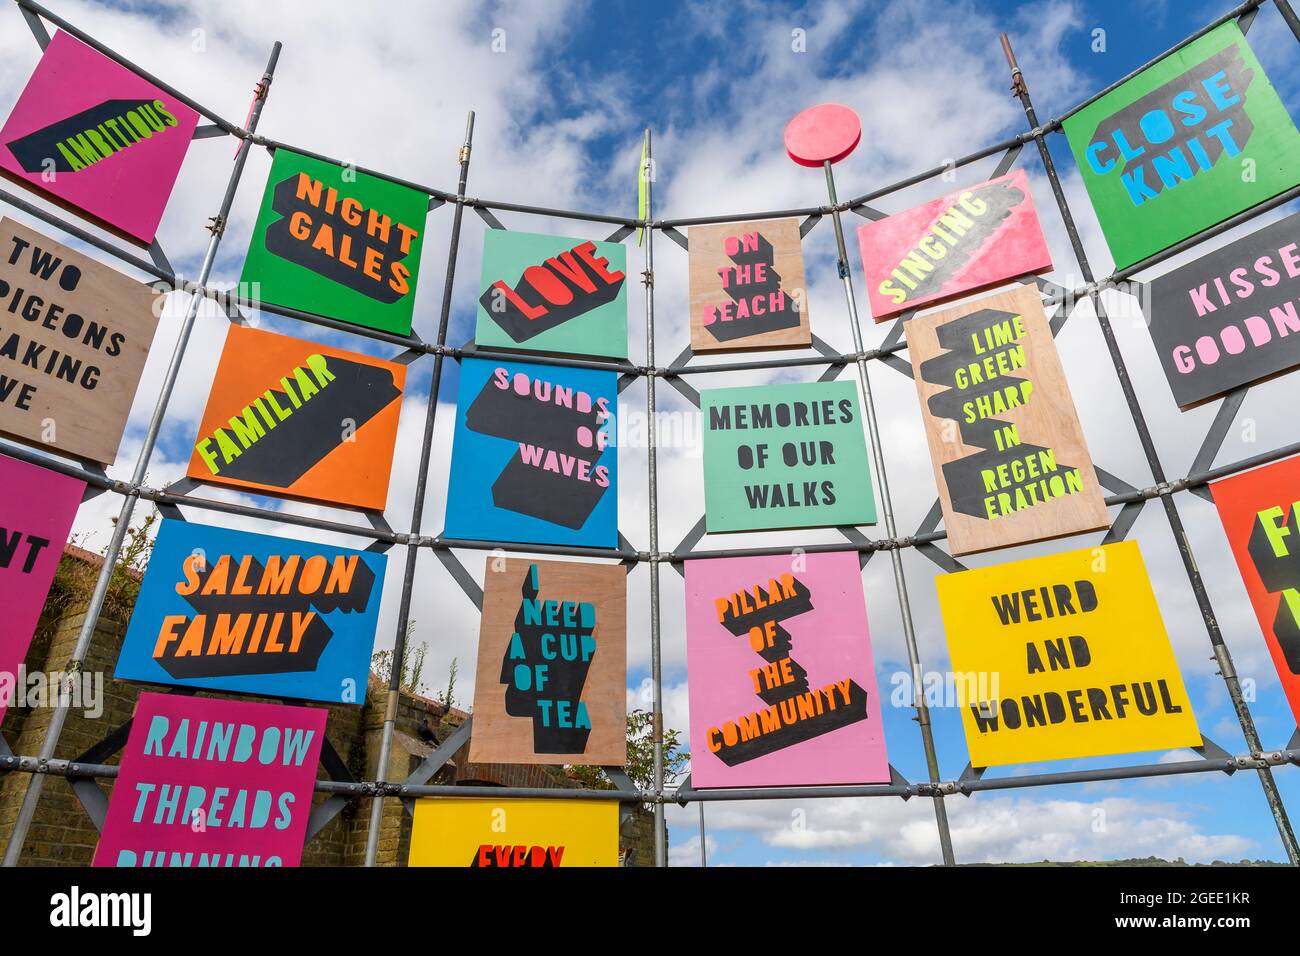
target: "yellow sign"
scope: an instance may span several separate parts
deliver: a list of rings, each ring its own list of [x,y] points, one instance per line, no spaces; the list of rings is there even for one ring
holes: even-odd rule
[[[1136,542],[1125,542],[940,576],[936,581],[971,764],[980,767],[1201,745],[1201,736]]]
[[[412,866],[482,867],[566,867],[617,866],[619,861],[619,803],[613,800],[555,799],[428,798],[417,800],[408,863]]]

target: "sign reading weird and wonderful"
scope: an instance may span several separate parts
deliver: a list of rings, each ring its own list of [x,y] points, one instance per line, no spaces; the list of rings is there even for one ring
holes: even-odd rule
[[[409,865],[480,868],[614,867],[619,865],[619,803],[611,799],[509,799],[448,797],[416,800],[410,842]]]
[[[1064,120],[1063,127],[1117,268],[1129,266],[1300,183],[1300,135],[1237,24],[1229,21],[1183,47]]]

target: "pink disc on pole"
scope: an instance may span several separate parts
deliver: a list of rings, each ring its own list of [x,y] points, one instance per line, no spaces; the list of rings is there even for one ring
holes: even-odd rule
[[[820,167],[827,161],[835,163],[849,155],[859,143],[862,131],[860,119],[854,110],[844,105],[829,103],[807,108],[794,117],[785,128],[784,141],[787,153],[794,162],[807,167]]]

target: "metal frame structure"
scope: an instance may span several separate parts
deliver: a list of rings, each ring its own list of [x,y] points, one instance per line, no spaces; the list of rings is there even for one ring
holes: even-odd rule
[[[1040,124],[1006,36],[1003,41],[1014,92],[1024,108],[1028,132],[854,198],[838,201],[830,165],[826,165],[827,205],[675,220],[653,219],[650,131],[645,134],[647,208],[643,219],[474,198],[466,194],[475,115],[469,114],[453,193],[350,164],[353,169],[427,193],[431,211],[450,204],[454,214],[436,341],[366,329],[312,313],[257,302],[209,286],[213,265],[250,148],[287,149],[340,165],[343,161],[263,137],[256,132],[281,47],[276,42],[244,126],[224,119],[32,0],[14,0],[42,49],[50,42],[46,22],[64,30],[187,104],[210,122],[195,132],[195,139],[235,136],[240,145],[216,215],[208,224],[212,236],[195,282],[175,273],[157,241],[143,258],[3,188],[0,200],[146,274],[154,288],[191,295],[131,479],[116,480],[93,462],[63,460],[2,440],[0,452],[87,482],[87,499],[107,491],[122,496],[121,508],[68,670],[76,674],[86,657],[135,505],[145,499],[171,518],[184,518],[180,506],[367,538],[372,551],[407,548],[393,660],[402,661],[420,548],[432,551],[472,602],[482,607],[483,592],[453,551],[498,549],[501,543],[425,535],[422,522],[444,360],[480,356],[618,372],[619,391],[645,378],[648,434],[648,548],[638,551],[621,533],[617,549],[538,545],[517,546],[528,553],[618,559],[629,572],[644,563],[649,569],[654,781],[642,791],[618,768],[604,768],[613,789],[476,788],[432,785],[428,782],[472,734],[472,719],[464,723],[403,781],[386,780],[399,696],[400,666],[392,669],[376,780],[357,782],[327,742],[320,759],[329,779],[317,781],[316,791],[330,796],[311,813],[309,841],[352,799],[372,798],[365,863],[374,866],[384,801],[443,796],[618,799],[627,813],[637,801],[654,805],[656,865],[667,864],[665,803],[699,802],[701,861],[705,862],[704,802],[793,798],[931,797],[944,864],[954,864],[944,799],[958,794],[1130,778],[1256,770],[1290,862],[1300,866],[1300,852],[1271,768],[1300,764],[1300,730],[1283,749],[1263,749],[1173,498],[1184,491],[1208,498],[1207,482],[1300,452],[1300,441],[1217,468],[1212,464],[1247,393],[1243,387],[1223,399],[1187,477],[1169,480],[1157,453],[1100,296],[1144,269],[1300,196],[1298,187],[1100,281],[1092,273],[1046,141],[1062,120],[1125,81],[1121,80],[1054,120]],[[1008,172],[1029,142],[1036,145],[1085,284],[1073,290],[1034,276],[1021,279],[1038,285],[1055,335],[1082,299],[1091,301],[1151,473],[1151,485],[1132,485],[1098,468],[1108,505],[1121,506],[1102,542],[1123,540],[1147,501],[1160,499],[1250,752],[1234,756],[1205,738],[1194,760],[990,778],[970,765],[955,781],[940,778],[901,557],[911,547],[948,573],[964,567],[943,549],[938,500],[913,535],[898,535],[871,390],[870,362],[911,376],[900,315],[879,347],[864,349],[841,218],[847,212],[875,220],[884,216],[872,201],[1001,153],[994,176]],[[698,406],[699,394],[685,379],[694,374],[801,367],[820,368],[823,382],[834,378],[854,364],[861,384],[886,537],[872,540],[853,527],[838,528],[846,542],[801,546],[804,552],[856,550],[863,567],[877,551],[890,553],[929,778],[913,784],[895,770],[888,785],[695,789],[688,778],[671,790],[665,785],[659,573],[664,564],[683,574],[683,561],[791,552],[791,546],[696,550],[706,531],[703,517],[672,551],[659,551],[656,386],[661,379]],[[433,368],[409,531],[394,531],[381,513],[360,512],[366,524],[331,520],[195,496],[199,484],[187,478],[161,489],[145,485],[145,478],[202,301],[210,298],[237,324],[249,308],[400,347],[395,360],[410,364],[432,354]],[[618,242],[644,228],[645,362],[526,355],[476,346],[449,347],[447,337],[464,210],[471,209],[492,228],[505,228],[495,213],[512,213],[618,226],[607,239]],[[656,233],[687,249],[681,226],[801,216],[803,236],[831,216],[854,350],[843,354],[814,336],[814,355],[709,363],[696,362],[689,347],[667,366],[655,365],[654,248]],[[129,721],[73,761],[54,757],[71,701],[59,700],[38,755],[14,755],[0,737],[0,773],[23,772],[31,776],[4,858],[5,867],[17,864],[47,776],[66,776],[95,826],[101,827],[108,802],[95,780],[116,777],[119,768],[104,763],[126,743]],[[1247,0],[1177,45],[1174,51],[1233,18],[1246,30],[1266,0]],[[1287,0],[1272,0],[1299,42],[1300,21]]]

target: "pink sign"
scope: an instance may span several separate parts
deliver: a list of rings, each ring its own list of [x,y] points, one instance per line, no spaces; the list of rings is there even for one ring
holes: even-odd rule
[[[0,133],[0,171],[144,244],[152,242],[198,122],[197,112],[117,63],[61,31],[55,34]]]
[[[774,786],[887,782],[890,778],[857,552],[689,560],[685,565],[692,786],[699,787]]]
[[[323,709],[143,693],[139,699],[94,861],[95,866],[182,867],[297,866],[301,860],[327,715]]]
[[[1016,277],[1050,271],[1051,260],[1024,171],[1020,171],[949,194],[908,210],[858,227],[858,236],[872,315],[878,322],[895,315],[1000,284]]]
[[[0,717],[1,721],[13,697],[18,680],[18,670],[26,655],[85,489],[84,482],[30,464],[0,455],[0,610]]]

